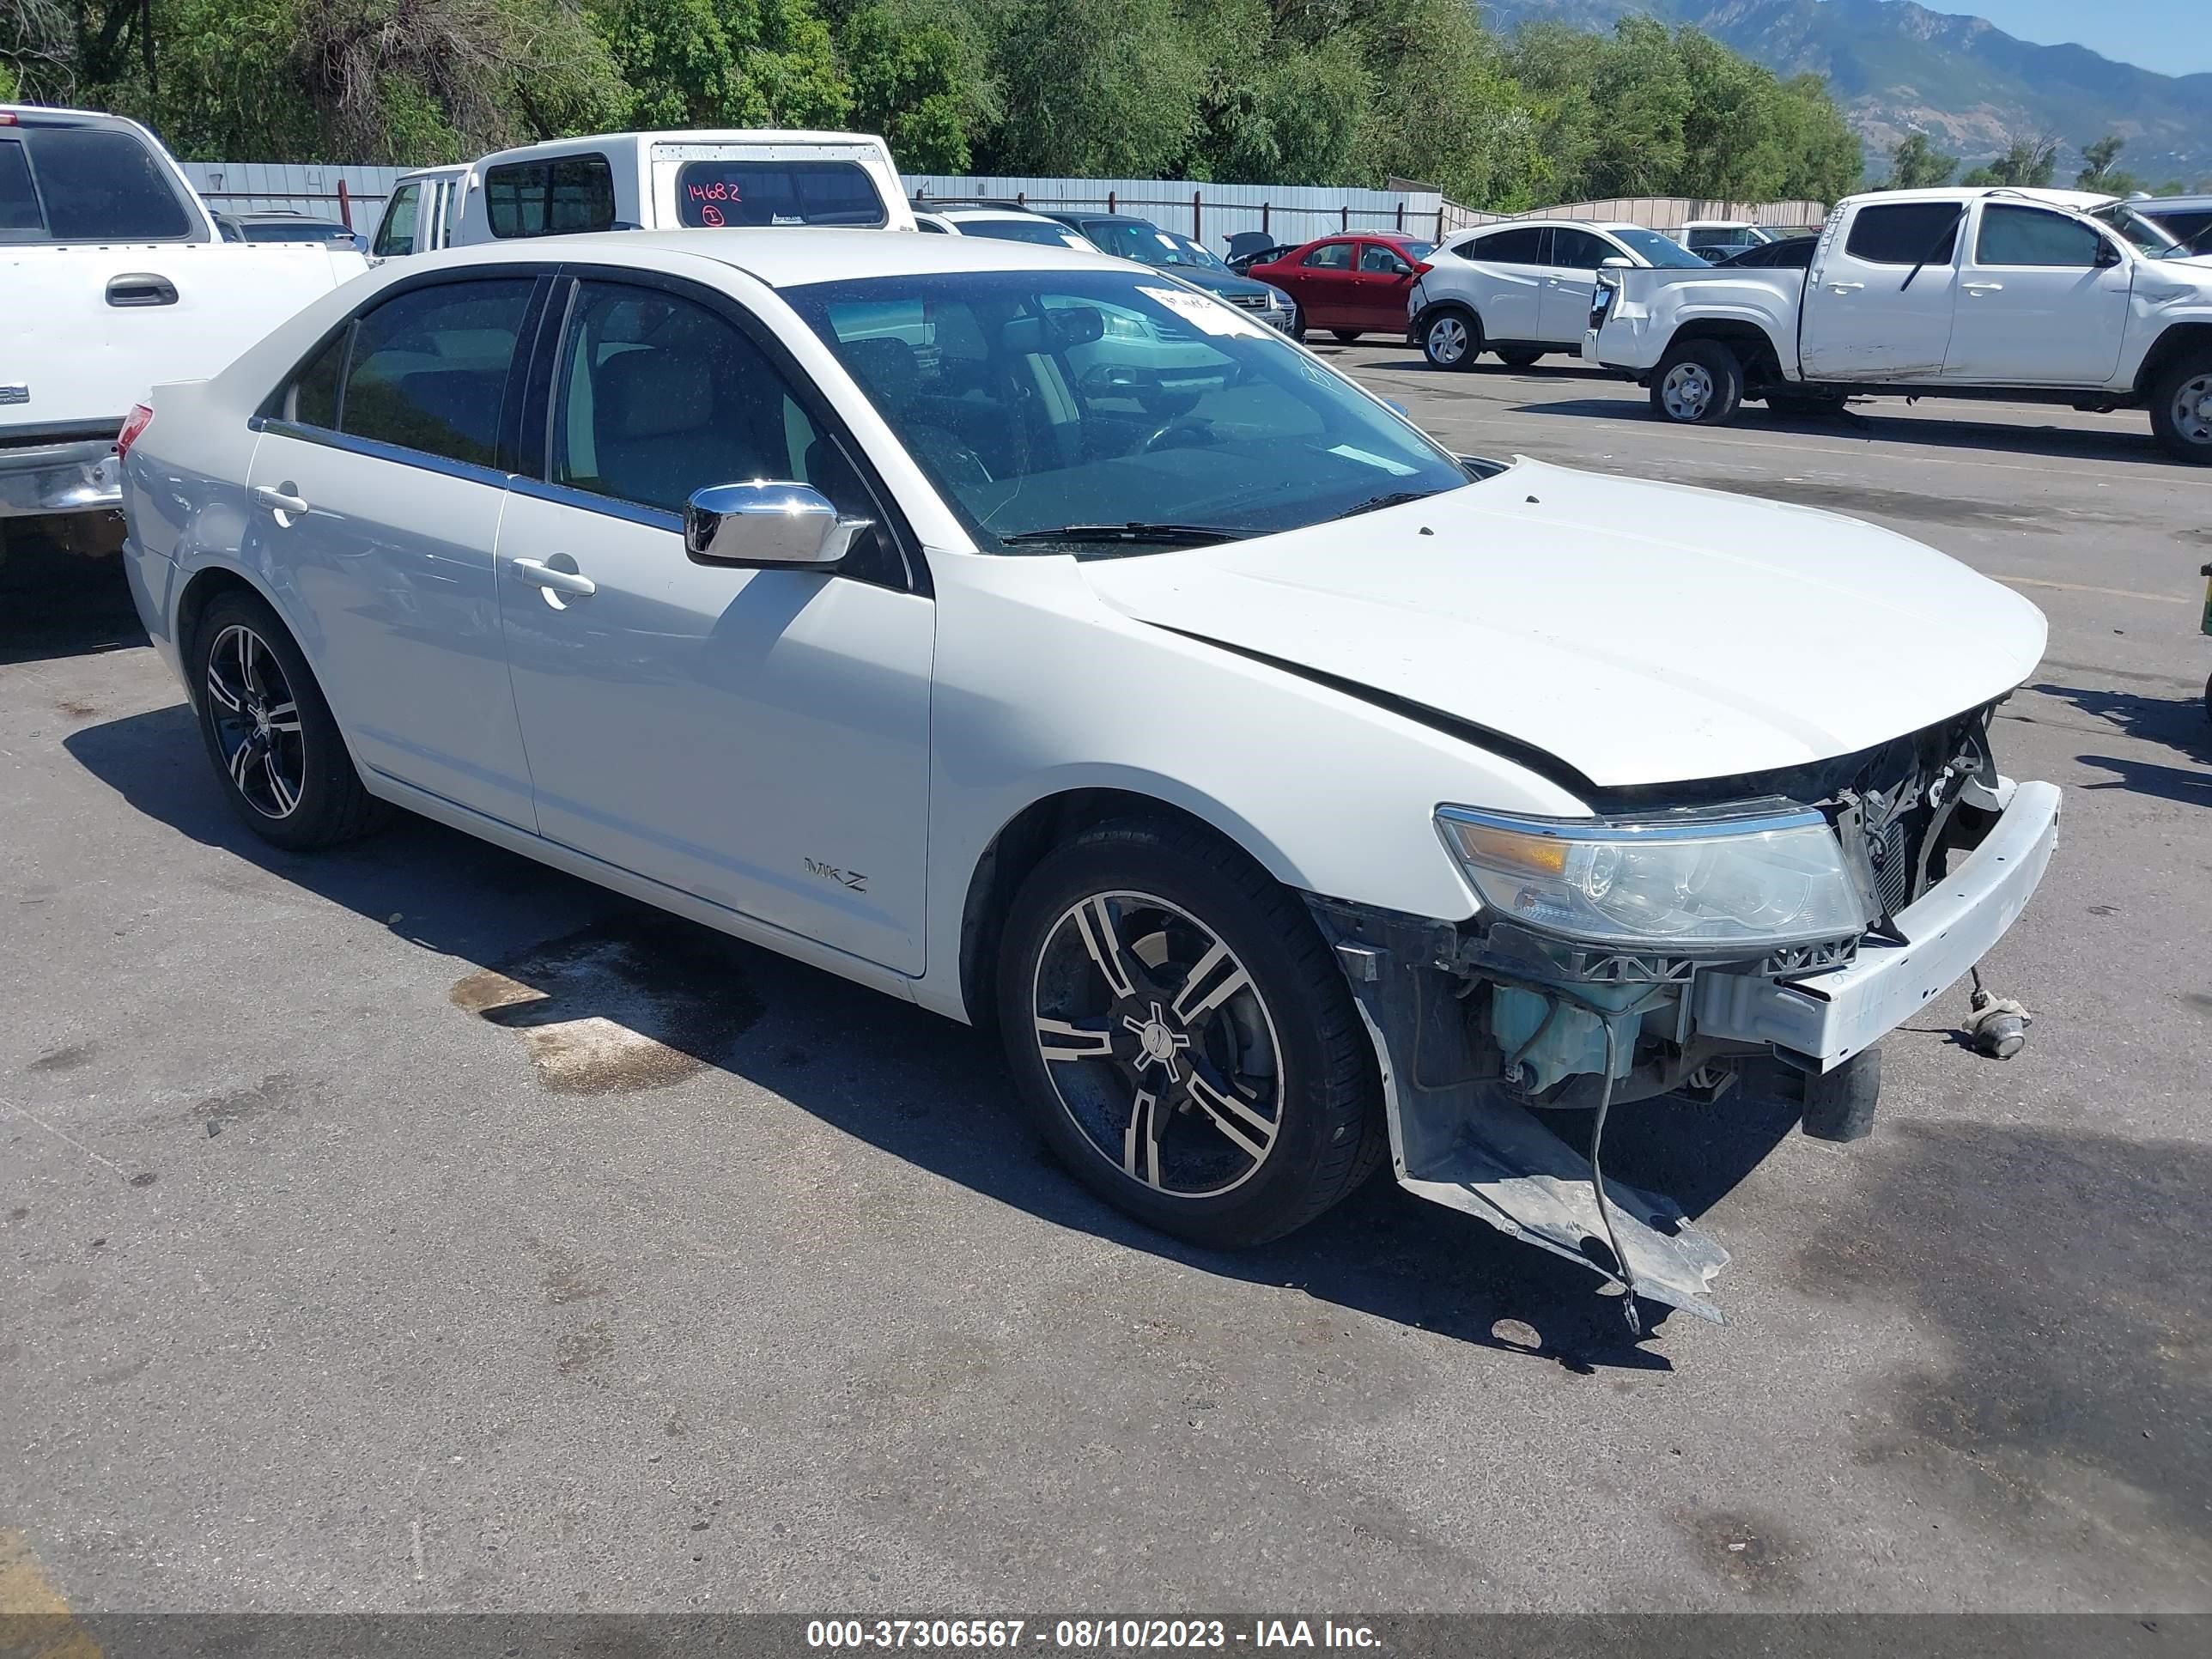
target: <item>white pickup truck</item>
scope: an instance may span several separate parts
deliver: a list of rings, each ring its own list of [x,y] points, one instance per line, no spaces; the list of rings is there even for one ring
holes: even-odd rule
[[[361,253],[323,243],[226,242],[177,164],[148,130],[121,117],[70,110],[0,105],[0,533],[27,518],[65,514],[59,539],[80,551],[111,551],[119,545],[119,483],[112,447],[127,414],[155,383],[207,378],[313,300],[367,269]]]
[[[2212,464],[2212,257],[2193,256],[2127,203],[2075,191],[1954,188],[1882,192],[1847,198],[1827,218],[1808,269],[1720,267],[1704,271],[1611,267],[1601,272],[1582,356],[1650,386],[1654,412],[1668,421],[1705,425],[1729,420],[1746,398],[1778,405],[1836,405],[1850,395],[1877,394],[2041,400],[2094,410],[2146,407],[2159,442],[2180,459]]]

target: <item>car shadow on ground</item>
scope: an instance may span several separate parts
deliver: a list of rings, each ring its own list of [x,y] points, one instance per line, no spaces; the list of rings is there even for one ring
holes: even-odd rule
[[[484,1018],[529,1044],[543,1086],[572,1093],[654,1086],[715,1067],[773,1091],[836,1128],[1001,1203],[1216,1275],[1299,1289],[1320,1301],[1506,1352],[1535,1356],[1575,1370],[1672,1369],[1648,1340],[1671,1310],[1650,1306],[1640,1341],[1588,1269],[1509,1241],[1474,1219],[1407,1196],[1384,1176],[1295,1237],[1245,1253],[1201,1250],[1137,1225],[1091,1195],[1053,1163],[1022,1121],[994,1038],[649,908],[409,814],[356,845],[310,856],[273,848],[245,829],[216,788],[189,709],[181,704],[76,730],[63,741],[69,754],[136,810],[192,839],[366,917],[422,948],[475,965],[452,988],[457,1018]],[[1697,1217],[1740,1182],[1793,1126],[1796,1109],[1757,1097],[1730,1100],[1729,1111],[1662,1100],[1619,1111],[1608,1133],[1608,1168],[1623,1180],[1674,1196]],[[611,1022],[646,1041],[629,1048],[562,1047],[572,1021]],[[267,890],[261,878],[245,872],[201,879],[241,894]],[[1579,1139],[1587,1125],[1569,1121],[1562,1133]]]
[[[2128,691],[2080,687],[2047,682],[2032,684],[2028,690],[2069,705],[2130,738],[2158,744],[2188,753],[2212,757],[2212,719],[2208,719],[2207,702],[2201,694],[2163,697]]]
[[[66,555],[48,540],[11,530],[0,569],[0,665],[47,660],[145,645],[148,638],[137,616],[120,556],[88,558]]]
[[[2117,460],[2165,469],[2179,477],[2202,477],[2201,470],[2165,453],[2150,434],[2147,421],[2136,430],[2108,430],[2051,424],[2027,425],[1976,420],[1963,413],[1933,417],[1880,414],[1883,404],[1877,403],[1828,412],[1778,410],[1748,404],[1729,429],[1908,445],[1924,451],[1975,451],[2076,459]],[[1623,420],[1633,410],[1618,398],[1583,398],[1514,405],[1516,414]],[[1972,404],[1962,402],[1949,406],[1964,411]]]

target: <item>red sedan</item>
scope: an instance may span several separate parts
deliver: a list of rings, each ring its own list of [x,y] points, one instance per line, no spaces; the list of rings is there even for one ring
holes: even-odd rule
[[[1434,245],[1394,234],[1354,233],[1322,238],[1286,252],[1272,261],[1250,266],[1249,276],[1289,293],[1297,308],[1291,331],[1299,338],[1309,327],[1329,331],[1338,341],[1349,344],[1367,331],[1402,337],[1408,325],[1408,296],[1416,280],[1430,268],[1421,258]]]

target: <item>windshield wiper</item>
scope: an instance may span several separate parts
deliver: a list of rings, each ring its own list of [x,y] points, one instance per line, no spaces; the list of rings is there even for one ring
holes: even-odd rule
[[[1250,532],[1240,529],[1188,524],[1134,521],[1121,524],[1077,524],[999,536],[1001,545],[1014,546],[1064,543],[1140,543],[1174,545],[1200,546],[1245,538]]]
[[[1349,517],[1429,499],[1436,491],[1393,491],[1369,499],[1346,510],[1340,517]]]

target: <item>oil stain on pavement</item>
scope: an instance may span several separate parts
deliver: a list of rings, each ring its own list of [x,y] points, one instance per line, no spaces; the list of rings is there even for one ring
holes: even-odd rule
[[[463,978],[450,992],[454,1005],[496,1025],[524,1034],[540,1083],[550,1091],[574,1094],[626,1092],[665,1086],[720,1063],[730,1045],[760,1014],[737,947],[694,924],[641,909],[623,912]]]

